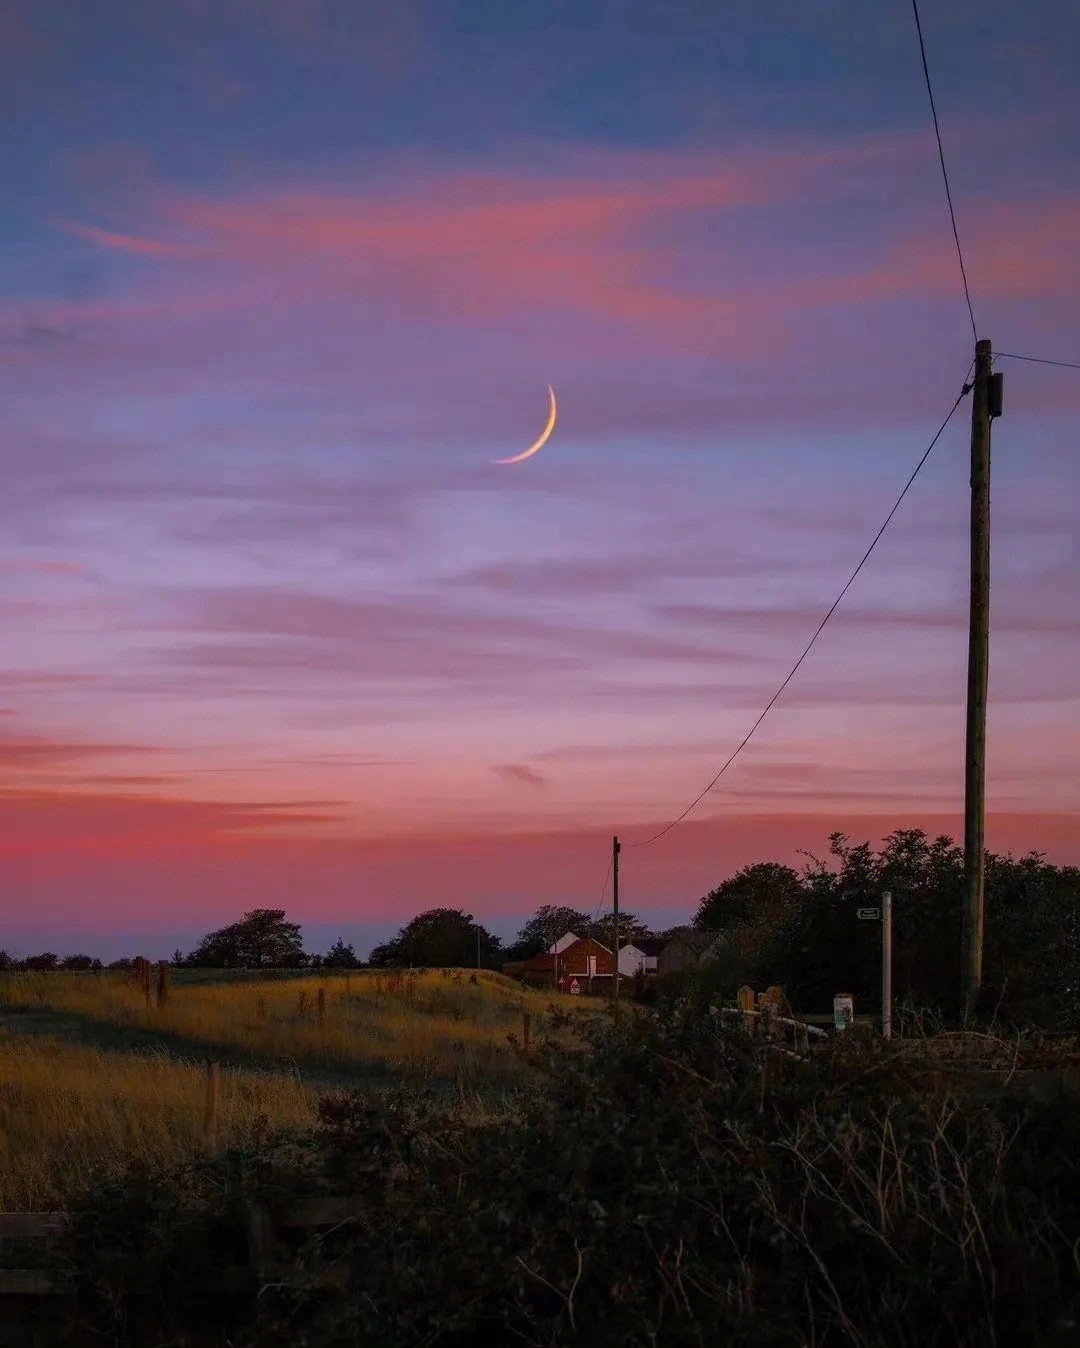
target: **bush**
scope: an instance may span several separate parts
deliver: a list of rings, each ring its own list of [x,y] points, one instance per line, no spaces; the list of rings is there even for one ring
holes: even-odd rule
[[[1080,1097],[1075,1082],[1048,1077],[1029,1086],[954,1087],[939,1067],[917,1066],[905,1051],[843,1043],[811,1061],[784,1056],[682,1000],[664,1018],[639,1012],[617,1029],[601,1024],[590,1052],[552,1055],[546,1087],[513,1121],[477,1127],[453,1118],[432,1097],[403,1095],[385,1102],[354,1094],[325,1101],[320,1138],[280,1166],[252,1159],[241,1185],[277,1195],[331,1189],[365,1196],[366,1219],[313,1240],[294,1255],[294,1268],[309,1273],[336,1263],[347,1270],[345,1291],[326,1297],[284,1277],[218,1321],[234,1345],[461,1345],[495,1341],[559,1345],[732,1345],[736,1348],[1012,1344],[1070,1343],[1080,1311]],[[183,1275],[183,1255],[148,1203],[123,1213],[101,1208],[84,1216],[84,1232],[123,1224],[126,1251],[169,1270],[169,1306],[177,1330],[205,1310],[205,1300]],[[194,1192],[235,1192],[237,1183],[206,1173],[181,1204],[195,1213]],[[170,1228],[191,1231],[174,1202]]]

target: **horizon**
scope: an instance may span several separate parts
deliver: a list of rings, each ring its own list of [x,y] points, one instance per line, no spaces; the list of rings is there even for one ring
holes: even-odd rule
[[[20,0],[0,18],[0,177],[9,205],[0,257],[0,388],[8,491],[0,510],[0,607],[9,637],[0,671],[0,948],[94,955],[132,941],[157,959],[260,906],[367,951],[427,907],[460,907],[505,940],[541,902],[591,909],[601,902],[612,834],[623,840],[622,904],[655,926],[746,865],[824,853],[832,830],[876,842],[898,827],[962,837],[970,406],[965,400],[806,663],[709,797],[657,843],[631,850],[682,812],[749,730],[870,542],[964,382],[972,345],[910,12],[880,13],[787,0],[735,5],[576,5],[408,2],[365,14],[347,3],[144,1],[97,16],[57,0]],[[1080,11],[1058,0],[929,11],[924,29],[975,312],[996,350],[1077,362],[1080,212]],[[987,848],[1080,865],[1079,373],[1004,358],[1004,416],[994,424]],[[543,431],[552,386],[559,416],[539,453],[510,465]]]

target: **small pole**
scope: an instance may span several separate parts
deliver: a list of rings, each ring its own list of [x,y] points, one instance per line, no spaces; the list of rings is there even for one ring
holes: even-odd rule
[[[318,1026],[321,1030],[324,1024],[325,1012],[325,988],[320,986],[318,990],[317,1007],[317,1016]]]
[[[477,947],[476,962],[477,971],[480,971],[481,967],[481,937],[479,923],[476,929],[476,937]]]
[[[613,1013],[617,1015],[619,998],[619,934],[618,930],[619,918],[619,865],[620,845],[617,835],[613,840],[612,878],[613,882],[613,911],[612,915],[613,937],[613,957],[614,961],[613,978]]]
[[[157,1004],[159,1009],[165,1006],[168,996],[170,984],[171,970],[170,963],[161,960],[158,964],[157,991]]]
[[[964,894],[962,946],[963,1012],[965,1022],[973,1014],[982,982],[984,906],[985,764],[989,637],[990,547],[990,382],[1001,378],[991,374],[992,342],[983,339],[976,341],[971,430],[970,589],[965,759],[965,821]]]
[[[882,1035],[885,1040],[891,1039],[892,1035],[892,894],[887,889],[883,892],[882,923]]]
[[[207,1063],[206,1098],[203,1125],[204,1139],[210,1147],[216,1146],[220,1100],[220,1064],[214,1060]]]

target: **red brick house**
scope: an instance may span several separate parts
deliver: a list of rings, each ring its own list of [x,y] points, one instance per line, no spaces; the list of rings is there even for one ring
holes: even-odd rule
[[[504,966],[503,972],[524,982],[538,986],[557,987],[563,991],[572,991],[571,985],[576,979],[580,993],[587,993],[595,983],[605,988],[613,976],[613,962],[610,949],[591,938],[577,938],[569,934],[552,949],[523,962],[515,962]]]

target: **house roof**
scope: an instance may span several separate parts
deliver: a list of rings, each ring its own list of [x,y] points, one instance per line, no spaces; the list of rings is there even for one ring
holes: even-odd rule
[[[568,948],[580,939],[575,932],[569,931],[557,939],[549,949],[548,953],[557,954]]]

